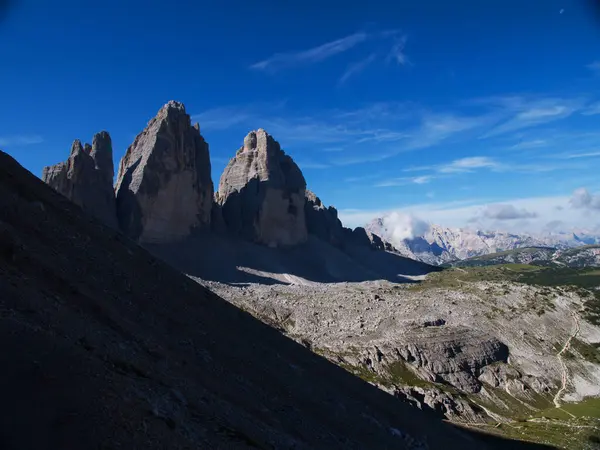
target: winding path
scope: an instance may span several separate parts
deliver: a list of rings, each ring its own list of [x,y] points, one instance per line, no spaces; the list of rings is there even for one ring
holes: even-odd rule
[[[569,375],[567,366],[562,356],[570,347],[572,339],[576,337],[580,330],[580,325],[578,317],[576,313],[570,312],[574,320],[575,326],[574,330],[569,337],[560,351],[556,355],[558,359],[562,369],[561,382],[561,387],[555,396],[553,402],[558,409],[561,406],[560,399],[567,386],[568,382],[568,375]]]

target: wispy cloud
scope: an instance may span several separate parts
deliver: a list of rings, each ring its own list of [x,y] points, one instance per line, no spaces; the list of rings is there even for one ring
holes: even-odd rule
[[[214,131],[217,130],[224,130],[243,125],[249,128],[247,130],[260,128],[262,120],[260,116],[255,112],[260,111],[270,111],[271,113],[280,112],[284,107],[287,101],[283,100],[278,102],[259,102],[242,105],[231,105],[209,109],[196,114],[191,115],[191,121],[199,123],[201,131],[208,130]]]
[[[600,74],[600,61],[595,61],[591,63],[587,65],[585,67],[596,74]]]
[[[597,102],[590,105],[584,110],[583,110],[581,114],[588,116],[589,115],[596,115],[600,114],[600,102]]]
[[[437,144],[449,138],[454,135],[481,127],[490,121],[488,116],[464,116],[450,113],[442,114],[431,114],[427,113],[423,115],[422,121],[418,128],[412,131],[413,136],[407,147],[411,149],[416,149],[429,147]]]
[[[359,32],[306,50],[277,53],[264,60],[255,63],[250,66],[251,70],[273,73],[281,70],[288,69],[304,65],[312,65],[329,59],[335,56],[349,51],[369,41],[380,43],[375,46],[371,45],[369,49],[369,54],[356,62],[349,65],[339,79],[338,84],[343,84],[350,78],[361,72],[367,67],[379,59],[389,62],[394,62],[402,66],[410,63],[405,52],[407,39],[406,35],[401,34],[399,30],[386,30],[377,32]],[[391,43],[391,47],[387,47]]]
[[[404,51],[406,44],[407,40],[406,36],[395,37],[392,47],[389,52],[386,59],[388,62],[393,61],[400,65],[405,65],[409,63],[409,61]]]
[[[344,183],[355,183],[373,180],[380,178],[383,175],[380,173],[371,173],[371,174],[356,176],[349,177],[344,179]]]
[[[327,169],[331,167],[331,165],[325,163],[321,163],[309,160],[302,160],[300,161],[296,161],[298,165],[302,170],[307,169],[312,170],[310,169],[318,170]]]
[[[560,159],[572,159],[589,158],[600,157],[600,151],[589,151],[591,152],[575,153],[564,153],[560,154],[552,155],[552,157]]]
[[[585,102],[583,99],[542,98],[530,99],[517,96],[515,97],[501,97],[491,98],[483,101],[496,108],[499,117],[505,117],[499,121],[498,125],[494,127],[482,136],[482,138],[488,138],[510,132],[532,127],[567,118],[584,106]]]
[[[433,178],[432,176],[421,176],[417,177],[414,177],[412,181],[417,184],[426,184],[430,182]]]
[[[553,130],[547,127],[533,128],[533,124],[540,124],[566,117],[589,103],[576,98],[558,100],[548,97],[531,100],[524,97],[506,97],[474,100],[471,104],[448,105],[444,110],[432,110],[418,103],[378,102],[350,110],[331,109],[311,111],[311,115],[303,114],[301,110],[293,110],[285,104],[252,104],[213,109],[193,116],[194,121],[199,119],[201,130],[216,130],[237,129],[241,132],[263,127],[287,149],[294,152],[300,149],[319,162],[333,166],[345,166],[380,162],[394,157],[402,153],[460,143],[469,143],[474,149],[471,164],[484,162],[488,165],[477,167],[464,166],[470,161],[455,161],[445,164],[426,165],[422,167],[408,167],[408,171],[429,171],[433,174],[446,173],[462,173],[476,170],[513,171],[539,173],[556,169],[557,164],[548,164],[548,158],[555,158],[562,148],[564,154],[588,154],[596,151],[600,142],[600,133],[587,132],[581,129],[565,132],[556,125]],[[497,151],[518,150],[512,153],[513,161],[503,163],[491,157],[505,157],[480,148],[485,142],[477,139],[486,133],[490,136],[499,135],[490,140]],[[506,133],[511,126],[506,125],[517,121],[521,127],[514,133]],[[525,149],[548,148],[543,154],[519,151]],[[546,164],[539,161],[526,161],[532,157],[546,157]],[[564,152],[564,148],[585,150]],[[320,155],[310,154],[317,150]]]
[[[428,175],[423,176],[413,177],[404,177],[394,178],[386,180],[379,182],[374,185],[376,187],[389,187],[402,186],[412,184],[416,184],[421,185],[426,184],[432,181],[435,177]]]
[[[13,147],[33,145],[43,143],[44,141],[42,137],[38,135],[17,135],[11,136],[0,137],[0,147]]]
[[[511,145],[511,149],[526,149],[543,147],[547,145],[547,141],[543,139],[536,139],[534,140],[522,141],[512,146]]]
[[[568,165],[564,162],[560,164],[550,164],[537,161],[530,163],[520,161],[502,161],[486,156],[473,156],[457,159],[449,162],[436,165],[420,166],[414,166],[403,169],[404,172],[431,172],[427,176],[438,174],[436,178],[448,177],[477,172],[483,170],[487,170],[501,173],[505,172],[534,173],[539,173],[550,172],[558,170],[574,170],[581,169],[583,166],[572,164]]]
[[[224,130],[245,122],[252,116],[247,112],[226,107],[211,109],[191,117],[192,121],[200,123],[201,131],[205,129],[216,130]]]
[[[344,84],[347,80],[353,76],[358,74],[364,70],[368,66],[375,61],[376,55],[377,54],[373,53],[366,58],[350,65],[348,67],[342,76],[339,81],[339,85]]]
[[[502,165],[492,158],[481,156],[475,156],[473,157],[467,157],[455,160],[448,164],[438,167],[438,171],[442,173],[458,173],[471,172],[477,169],[491,169],[498,168]]]
[[[258,62],[250,66],[251,70],[274,71],[299,65],[308,64],[313,64],[322,61],[349,50],[368,39],[369,35],[364,32],[358,32],[340,39],[335,40],[306,50],[294,52],[280,53],[274,55],[264,60]]]

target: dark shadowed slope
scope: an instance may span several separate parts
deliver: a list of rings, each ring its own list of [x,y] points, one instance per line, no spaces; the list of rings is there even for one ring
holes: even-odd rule
[[[265,284],[325,282],[356,282],[372,280],[388,280],[394,282],[412,282],[414,276],[422,276],[433,271],[442,270],[437,267],[403,257],[395,253],[358,246],[348,245],[345,252],[309,234],[307,242],[288,248],[271,248],[234,237],[209,234],[192,236],[183,242],[168,244],[144,244],[148,249],[185,273],[202,279],[230,283],[245,283],[252,282]]]
[[[0,367],[0,397],[3,401],[0,440],[1,449],[68,449],[313,448],[416,448],[419,441],[427,443],[429,448],[483,448],[472,438],[401,402],[331,364],[244,313],[160,261],[118,233],[83,213],[81,209],[41,182],[0,151]]]

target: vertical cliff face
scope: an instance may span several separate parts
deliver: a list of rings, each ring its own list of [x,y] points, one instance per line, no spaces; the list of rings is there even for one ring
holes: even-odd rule
[[[341,222],[338,218],[338,212],[333,206],[326,207],[319,198],[311,190],[306,190],[305,214],[308,233],[314,235],[320,239],[325,241],[339,248],[343,247],[344,243],[344,230]]]
[[[46,183],[78,205],[88,213],[93,215],[108,225],[116,228],[117,224],[113,181],[114,173],[111,137],[104,131],[94,135],[92,147],[88,144],[83,145],[78,139],[73,142],[70,155],[66,162],[43,168],[42,179]]]
[[[304,242],[307,238],[307,230],[305,216],[305,194],[306,184],[303,174],[293,160],[281,150],[280,146],[263,128],[248,134],[244,140],[244,145],[237,152],[235,157],[230,161],[221,177],[216,200],[220,207],[224,221],[228,231],[259,243],[274,247],[295,245]]]
[[[198,229],[210,228],[213,197],[213,187],[208,145],[201,135],[197,124],[193,126],[183,104],[170,100],[156,115],[128,149],[120,164],[116,187],[117,211],[120,227],[127,235],[141,242],[171,242],[185,238]]]

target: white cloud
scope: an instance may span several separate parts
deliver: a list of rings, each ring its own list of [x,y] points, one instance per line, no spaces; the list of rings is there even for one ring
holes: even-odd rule
[[[500,167],[500,164],[492,158],[480,156],[475,156],[473,157],[468,157],[455,160],[448,164],[438,167],[438,171],[442,173],[449,173],[470,172],[476,169],[492,169]]]
[[[0,137],[0,147],[12,147],[25,146],[39,144],[44,142],[43,138],[37,135],[17,135],[11,136]]]
[[[430,227],[428,223],[411,214],[406,214],[395,212],[390,213],[383,218],[383,224],[386,229],[390,231],[389,235],[391,243],[398,246],[406,239],[410,239],[424,234],[428,231]]]
[[[373,53],[364,59],[350,65],[346,70],[340,79],[339,82],[340,85],[345,83],[349,78],[358,74],[362,71],[375,60],[376,54]]]
[[[589,158],[600,157],[600,151],[589,151],[591,152],[577,153],[571,153],[555,155],[554,156],[558,158],[565,159],[570,159]]]
[[[557,116],[562,116],[570,110],[565,106],[552,106],[544,108],[543,107],[530,109],[516,115],[516,119],[522,121],[537,121],[542,119],[553,118]]]
[[[421,176],[417,177],[414,177],[412,181],[417,184],[426,184],[430,182],[433,178],[432,176]]]
[[[379,182],[374,185],[376,187],[387,187],[402,186],[410,184],[418,184],[420,185],[428,183],[435,178],[433,176],[425,175],[426,176],[410,177],[404,177],[394,178],[386,180]]]
[[[549,222],[544,226],[544,231],[550,231],[550,232],[563,230],[567,228],[566,223],[560,220],[553,220]]]
[[[250,68],[255,70],[270,71],[274,71],[299,65],[306,64],[313,64],[327,59],[338,54],[345,52],[368,39],[369,35],[363,32],[358,32],[340,39],[335,40],[310,49],[296,52],[278,53],[264,60],[251,65]]]
[[[547,141],[542,139],[533,139],[535,140],[523,141],[518,143],[512,146],[511,149],[525,149],[543,147],[547,145]]]
[[[585,188],[580,188],[574,191],[569,201],[572,207],[577,209],[600,210],[600,194],[592,194]]]
[[[312,169],[316,170],[327,169],[331,167],[329,164],[321,163],[313,161],[307,160],[305,161],[296,161],[297,164],[300,168],[302,170],[308,169],[308,170]]]
[[[523,208],[517,208],[511,204],[493,204],[485,207],[482,214],[484,218],[499,220],[508,220],[537,218],[537,213],[529,211]]]

